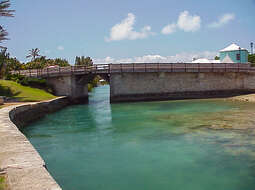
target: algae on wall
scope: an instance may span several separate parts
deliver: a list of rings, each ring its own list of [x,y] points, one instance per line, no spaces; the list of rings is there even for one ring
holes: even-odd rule
[[[0,190],[6,190],[7,188],[6,189],[5,177],[4,176],[0,176]]]

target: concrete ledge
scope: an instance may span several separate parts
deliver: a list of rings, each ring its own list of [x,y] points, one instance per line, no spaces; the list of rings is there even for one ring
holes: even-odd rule
[[[221,98],[237,96],[241,95],[254,93],[255,91],[247,90],[227,90],[223,91],[204,91],[198,92],[200,91],[188,92],[168,93],[155,93],[147,94],[149,93],[143,94],[135,94],[112,96],[110,98],[110,102],[112,103],[127,102],[150,101],[154,101],[173,100],[194,99],[200,99],[217,98]]]
[[[7,175],[7,184],[10,190],[61,190],[60,186],[54,180],[45,167],[45,162],[29,141],[19,130],[19,129],[23,127],[29,123],[37,119],[42,117],[48,113],[56,111],[68,105],[70,101],[65,97],[63,98],[59,98],[49,101],[42,102],[38,103],[29,103],[17,106],[11,106],[4,108],[0,109],[0,170],[4,170]]]

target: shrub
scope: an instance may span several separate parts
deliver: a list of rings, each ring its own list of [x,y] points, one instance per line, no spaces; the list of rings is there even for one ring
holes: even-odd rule
[[[91,92],[93,89],[93,85],[90,83],[88,83],[88,92]]]
[[[9,80],[16,82],[24,86],[30,86],[30,87],[42,89],[47,91],[51,93],[53,92],[51,88],[47,85],[47,83],[45,79],[41,79],[35,78],[27,77],[17,74],[8,74],[6,79]]]

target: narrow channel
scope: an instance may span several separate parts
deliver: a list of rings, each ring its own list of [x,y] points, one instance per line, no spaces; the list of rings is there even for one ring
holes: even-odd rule
[[[170,190],[216,190],[255,190],[255,121],[254,104],[242,103],[224,100],[196,100],[149,102],[109,104],[109,86],[101,86],[92,91],[88,105],[77,105],[68,107],[56,113],[49,115],[25,128],[23,132],[39,152],[45,161],[50,173],[64,190],[97,190],[101,189],[108,190]]]

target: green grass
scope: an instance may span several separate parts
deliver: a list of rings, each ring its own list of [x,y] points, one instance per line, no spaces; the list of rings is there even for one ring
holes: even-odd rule
[[[32,88],[27,86],[23,86],[15,82],[7,80],[0,80],[0,96],[5,96],[17,99],[19,101],[23,102],[27,102],[31,101],[31,102],[47,100],[55,98],[53,95],[43,90],[35,88]]]
[[[5,178],[0,176],[0,190],[5,190],[6,186],[5,182]]]

